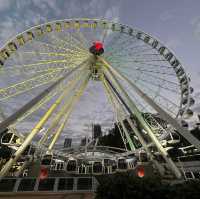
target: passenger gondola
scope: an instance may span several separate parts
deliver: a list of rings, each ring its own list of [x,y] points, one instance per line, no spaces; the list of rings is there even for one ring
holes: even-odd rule
[[[53,159],[51,166],[51,170],[59,171],[63,171],[65,168],[65,162],[62,160],[57,159]]]
[[[81,164],[78,168],[78,173],[81,174],[86,174],[86,166],[83,164]]]
[[[6,133],[2,135],[1,139],[1,143],[2,145],[13,146],[19,146],[20,144],[20,138],[16,135],[13,133]]]
[[[112,172],[112,167],[111,160],[109,159],[104,159],[103,161],[104,169],[104,173],[107,174],[111,174]]]
[[[104,169],[101,161],[95,161],[93,164],[93,174],[96,175],[102,175],[104,171]]]
[[[187,119],[191,118],[193,115],[193,111],[191,109],[187,109],[184,115],[184,118]]]
[[[67,162],[67,164],[66,168],[67,172],[76,172],[77,170],[77,160],[73,159],[69,159]]]
[[[92,174],[93,170],[93,167],[91,162],[88,162],[86,165],[86,174]]]
[[[137,163],[137,162],[136,158],[130,158],[126,159],[126,161],[128,165],[128,170],[130,170],[134,169]]]
[[[125,158],[119,158],[117,161],[117,170],[120,171],[126,171],[128,169],[128,165]]]
[[[112,169],[112,173],[115,173],[117,169],[117,162],[115,160],[111,160]]]

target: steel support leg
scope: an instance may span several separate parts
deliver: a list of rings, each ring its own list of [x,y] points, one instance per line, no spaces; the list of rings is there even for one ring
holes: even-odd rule
[[[111,70],[113,74],[117,76],[121,79],[124,80],[129,83],[138,95],[143,99],[153,108],[158,112],[162,119],[166,120],[169,124],[170,124],[186,139],[192,144],[199,150],[200,150],[200,141],[195,137],[186,129],[182,128],[182,127],[177,120],[173,118],[164,110],[158,105],[148,96],[140,89],[129,79],[119,71],[118,70],[113,68],[110,64],[100,57],[98,59],[103,63]]]
[[[152,130],[149,126],[145,121],[140,112],[135,104],[124,89],[119,82],[113,73],[110,69],[111,66],[106,62],[103,62],[102,59],[100,59],[104,65],[104,71],[109,78],[112,82],[118,91],[123,94],[129,107],[134,114],[137,118],[140,123],[148,134],[152,141],[153,142],[154,142],[156,146],[162,155],[165,160],[168,164],[173,172],[177,178],[181,178],[181,173],[172,160],[169,156],[165,149],[163,148],[161,144],[157,138],[154,134]]]

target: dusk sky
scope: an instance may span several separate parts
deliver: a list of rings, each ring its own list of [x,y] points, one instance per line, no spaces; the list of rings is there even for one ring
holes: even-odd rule
[[[165,44],[173,50],[182,63],[187,72],[191,75],[192,82],[197,94],[200,84],[198,81],[200,74],[199,60],[200,42],[200,16],[199,12],[200,8],[200,0],[175,0],[171,1],[157,0],[82,0],[0,0],[0,43],[1,45],[9,38],[31,26],[52,20],[59,19],[79,17],[102,18],[116,20],[120,22],[143,30],[160,39]]]
[[[170,0],[166,1],[162,0],[0,0],[0,45],[2,45],[11,37],[23,31],[32,26],[40,24],[49,21],[58,19],[77,18],[85,17],[92,18],[103,18],[112,20],[138,28],[157,38],[174,52],[191,78],[192,84],[195,90],[196,102],[197,100],[196,106],[200,106],[200,85],[200,68],[199,64],[200,54],[200,4],[200,0]]]

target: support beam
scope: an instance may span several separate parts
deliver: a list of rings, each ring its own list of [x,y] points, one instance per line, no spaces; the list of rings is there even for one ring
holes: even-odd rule
[[[106,81],[105,77],[104,76],[102,82],[103,80],[104,87],[110,101],[110,102],[114,109],[116,117],[116,119],[120,124],[121,125],[127,141],[131,150],[131,151],[135,151],[136,147],[134,145],[133,141],[132,141],[130,136],[124,124],[123,119],[120,114],[122,110],[123,109],[121,105],[117,99],[114,95],[114,94],[111,90],[107,82]],[[122,138],[124,142],[125,148],[126,146],[126,144],[124,138],[122,137]],[[123,114],[126,115],[125,111],[124,110]],[[121,130],[119,129],[119,130],[121,134]],[[118,128],[119,128],[121,127],[118,126]],[[122,134],[120,135],[122,136]]]
[[[78,91],[76,91],[74,95],[71,99],[67,107],[68,110],[66,111],[62,122],[60,126],[57,130],[48,148],[48,152],[50,152],[58,139],[60,136],[65,126],[72,111],[74,107],[74,106],[80,98],[84,91],[91,76],[91,73],[88,73],[84,81]]]
[[[40,120],[32,130],[27,136],[24,141],[23,143],[18,149],[12,156],[10,159],[4,166],[1,170],[0,172],[0,176],[1,178],[4,177],[13,165],[20,157],[26,148],[31,142],[33,139],[39,132],[43,126],[45,124],[52,114],[57,108],[61,103],[63,100],[68,94],[67,90],[64,90],[63,92],[52,105],[49,109],[42,117]]]
[[[134,145],[133,141],[132,141],[128,131],[127,130],[127,129],[124,124],[123,118],[119,115],[118,116],[118,120],[120,123],[124,132],[128,143],[132,152],[133,151],[137,148],[134,146]]]
[[[164,170],[163,166],[158,163],[157,160],[155,160],[153,155],[149,149],[147,144],[143,137],[142,138],[141,134],[135,126],[133,122],[130,118],[130,116],[129,116],[126,118],[132,130],[138,138],[140,142],[146,151],[152,162],[154,163],[162,177],[163,174],[164,176]],[[104,77],[103,81],[105,88],[108,93],[108,95],[110,98],[111,104],[113,101],[114,109],[116,109],[116,106],[118,105],[120,108],[121,107],[121,110],[125,116],[126,114],[126,112],[122,106],[121,106],[120,106],[120,102],[117,98],[112,91],[112,89],[109,85],[105,78]],[[117,104],[117,105],[115,105],[114,106],[114,102],[115,100]]]
[[[4,165],[0,172],[0,177],[4,177],[13,165],[20,157],[26,148],[31,142],[33,139],[39,132],[43,126],[47,121],[52,114],[58,106],[66,96],[66,94],[69,94],[65,91],[64,91],[53,104],[49,109],[43,116],[40,120],[28,135],[25,139],[23,143],[12,156],[8,162]]]

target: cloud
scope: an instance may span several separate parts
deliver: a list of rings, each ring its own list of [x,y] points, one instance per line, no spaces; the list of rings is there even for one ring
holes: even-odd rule
[[[172,49],[175,49],[181,46],[182,46],[182,42],[177,38],[173,38],[175,39],[170,39],[167,41],[166,42],[166,46]]]
[[[173,11],[171,10],[167,10],[160,14],[160,17],[159,17],[161,21],[165,22],[173,19],[174,17]]]
[[[61,1],[51,0],[32,0],[33,3],[35,7],[36,7],[44,11],[49,14],[51,13],[53,15],[58,16],[63,13],[62,7],[60,7],[58,2],[59,2]]]
[[[120,7],[118,6],[114,6],[112,7],[105,12],[105,18],[108,19],[112,20],[113,21],[118,22],[119,20],[119,15],[120,17],[119,13]]]
[[[196,16],[198,17],[194,17],[191,21],[190,23],[193,27],[193,34],[195,37],[196,38],[199,40],[200,40],[200,16]]]
[[[11,0],[0,0],[0,11],[5,11],[11,7],[11,4],[14,2]]]

